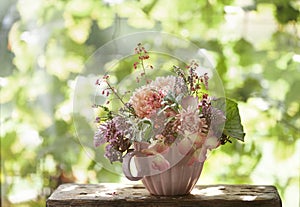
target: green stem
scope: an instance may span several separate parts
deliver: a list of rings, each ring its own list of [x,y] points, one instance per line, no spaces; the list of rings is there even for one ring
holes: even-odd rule
[[[143,59],[141,59],[141,64],[145,78],[146,82],[147,80],[146,72]]]
[[[109,83],[107,80],[106,82],[109,88],[114,94],[122,103],[125,107],[126,105],[125,103],[120,96],[118,94]]]
[[[113,93],[121,102],[127,109],[135,115],[134,109],[133,111],[132,108],[128,107],[121,97],[119,95],[113,88],[109,83],[107,80],[106,82],[109,88]]]

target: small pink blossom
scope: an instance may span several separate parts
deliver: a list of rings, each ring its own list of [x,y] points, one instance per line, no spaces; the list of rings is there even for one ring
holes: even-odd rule
[[[176,77],[172,76],[167,76],[165,77],[158,77],[153,81],[146,85],[136,90],[130,99],[129,103],[130,102],[136,113],[140,118],[145,118],[145,117],[149,118],[151,114],[155,113],[157,109],[161,108],[161,103],[164,97],[165,96],[170,92],[174,92],[175,89],[176,94],[177,94],[181,93],[180,89],[179,89],[175,87],[176,83]]]

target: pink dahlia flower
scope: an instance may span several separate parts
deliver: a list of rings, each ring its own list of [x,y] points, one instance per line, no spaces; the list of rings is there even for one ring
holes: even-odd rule
[[[136,90],[132,96],[129,102],[131,103],[138,117],[142,118],[147,117],[148,119],[151,115],[151,114],[155,113],[157,109],[161,108],[161,103],[163,98],[170,92],[174,92],[177,94],[181,93],[182,90],[181,87],[182,84],[179,84],[184,81],[180,78],[172,76],[167,76],[165,77],[158,77],[153,81],[149,84],[142,87]]]
[[[148,118],[150,117],[152,113],[156,112],[157,109],[161,107],[161,103],[163,98],[163,94],[161,92],[157,91],[150,87],[143,87],[139,89],[138,89],[133,95],[130,100],[130,102],[136,113],[138,117],[143,118],[147,117]]]

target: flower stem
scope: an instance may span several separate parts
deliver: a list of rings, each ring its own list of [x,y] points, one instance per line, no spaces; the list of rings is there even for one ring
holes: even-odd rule
[[[109,88],[113,93],[121,102],[122,104],[126,106],[125,102],[124,102],[117,92],[115,90],[110,84],[107,80],[106,82]]]
[[[113,93],[117,98],[118,99],[119,99],[124,106],[131,112],[135,115],[136,115],[134,110],[131,110],[133,109],[129,107],[123,100],[115,90],[110,84],[107,80],[106,83],[108,86],[108,87]]]
[[[147,77],[145,68],[144,64],[144,60],[142,59],[141,59],[141,64],[143,71],[144,77],[145,75],[145,79],[147,82]]]

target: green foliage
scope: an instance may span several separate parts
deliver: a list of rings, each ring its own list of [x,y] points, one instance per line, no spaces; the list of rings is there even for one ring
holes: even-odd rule
[[[287,1],[283,1],[278,4],[276,4],[276,14],[275,16],[278,22],[282,24],[286,24],[290,22],[291,21],[297,21],[297,20],[299,17],[300,13],[298,9],[296,9],[289,3],[292,3]]]
[[[243,127],[241,124],[240,116],[237,103],[232,100],[228,99],[226,99],[226,120],[224,128],[224,133],[225,135],[239,140],[244,141],[244,138],[245,134],[243,131]]]
[[[93,153],[92,147],[82,147],[81,142],[92,143],[91,125],[88,120],[81,118],[79,125],[86,129],[78,132],[73,123],[72,106],[72,94],[76,76],[85,72],[84,65],[95,50],[113,38],[136,31],[157,30],[174,34],[190,40],[199,46],[208,50],[212,56],[228,97],[238,100],[241,119],[246,132],[245,143],[234,141],[214,151],[205,165],[206,174],[202,175],[201,182],[207,180],[211,183],[264,183],[276,185],[286,206],[295,206],[299,195],[294,189],[298,189],[299,175],[295,160],[299,160],[300,118],[299,89],[300,77],[299,4],[298,0],[257,0],[252,3],[240,6],[242,1],[226,0],[195,0],[191,1],[171,0],[158,0],[125,1],[111,5],[105,1],[94,0],[14,1],[5,0],[5,5],[11,5],[13,9],[8,9],[0,29],[0,53],[2,60],[0,75],[1,99],[1,190],[4,196],[4,205],[27,206],[45,206],[44,199],[59,183],[66,182],[118,182],[120,177],[96,164],[94,159],[106,162],[101,153]],[[118,64],[115,71],[116,82],[120,81],[133,70],[130,57]],[[37,201],[25,201],[19,205],[10,202],[23,202],[12,197],[30,189]],[[227,134],[242,140],[242,135],[229,130]],[[77,133],[86,134],[82,140],[78,140]],[[237,106],[229,101],[228,110]],[[180,63],[170,62],[171,67]],[[113,166],[116,172],[121,166]],[[250,20],[260,16],[260,20]]]

